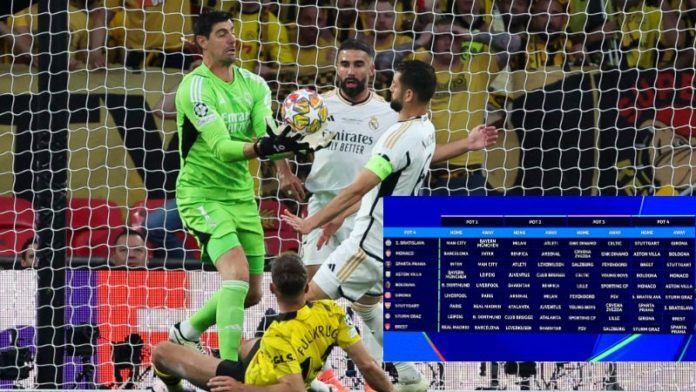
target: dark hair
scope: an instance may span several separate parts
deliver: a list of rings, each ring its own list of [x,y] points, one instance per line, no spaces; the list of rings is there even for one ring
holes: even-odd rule
[[[367,53],[370,58],[373,59],[375,58],[375,53],[374,48],[370,46],[364,42],[356,39],[345,39],[339,47],[338,52],[345,50],[359,50]]]
[[[218,23],[233,19],[229,13],[220,11],[214,11],[212,12],[204,13],[199,15],[194,27],[194,33],[196,36],[200,35],[209,38],[211,32],[214,25]]]
[[[37,244],[38,246],[38,238],[36,237],[30,237],[32,238],[28,238],[23,244],[19,253],[23,255],[29,248],[32,244]]]
[[[420,103],[428,103],[434,94],[437,84],[435,72],[432,66],[421,61],[415,60],[403,62],[397,65],[395,72],[400,73],[400,81],[404,89],[412,89],[416,94],[417,98]]]
[[[116,246],[118,240],[122,237],[136,236],[140,237],[145,243],[145,238],[142,233],[136,230],[129,228],[125,228],[118,232],[116,236],[114,238],[112,244],[112,246]]]
[[[271,269],[272,281],[277,289],[280,296],[287,298],[293,298],[303,293],[307,283],[308,277],[306,269],[300,257],[295,253],[284,253],[274,259]]]

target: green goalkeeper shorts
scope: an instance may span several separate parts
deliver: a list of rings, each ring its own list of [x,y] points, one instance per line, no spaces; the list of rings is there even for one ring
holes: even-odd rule
[[[222,254],[236,247],[241,246],[249,262],[249,270],[251,274],[259,274],[263,272],[265,251],[264,234],[259,214],[258,206],[254,200],[246,202],[223,202],[208,200],[200,202],[193,202],[177,199],[177,204],[181,218],[187,230],[195,235],[201,249],[202,261],[215,263]]]

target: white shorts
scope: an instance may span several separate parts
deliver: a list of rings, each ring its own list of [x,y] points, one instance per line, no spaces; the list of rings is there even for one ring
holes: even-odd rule
[[[329,256],[344,240],[348,238],[353,228],[355,214],[345,220],[340,229],[330,238],[328,242],[323,245],[321,249],[317,250],[317,242],[321,233],[322,229],[316,229],[304,236],[303,236],[299,254],[305,265],[322,265]],[[308,202],[308,212],[309,216],[314,215],[330,201],[333,195],[326,196],[318,195],[312,195]]]
[[[365,295],[381,297],[383,290],[383,264],[365,253],[356,243],[348,239],[337,248],[321,266],[312,281],[316,284],[333,300],[342,297],[354,302]]]

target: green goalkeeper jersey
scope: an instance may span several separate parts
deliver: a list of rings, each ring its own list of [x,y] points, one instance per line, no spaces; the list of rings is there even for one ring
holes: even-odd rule
[[[184,77],[176,93],[177,122],[181,160],[181,167],[176,186],[177,200],[204,199],[226,201],[242,201],[255,199],[253,179],[249,172],[248,161],[244,158],[243,145],[266,133],[266,117],[272,117],[270,89],[262,78],[246,70],[233,66],[234,80],[230,84],[224,81],[211,72],[207,66],[203,64]]]

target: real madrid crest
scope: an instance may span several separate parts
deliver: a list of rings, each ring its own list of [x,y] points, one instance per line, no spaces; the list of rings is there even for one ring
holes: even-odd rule
[[[368,124],[369,127],[374,131],[375,131],[379,128],[379,124],[378,120],[376,116],[372,116],[369,121]]]

